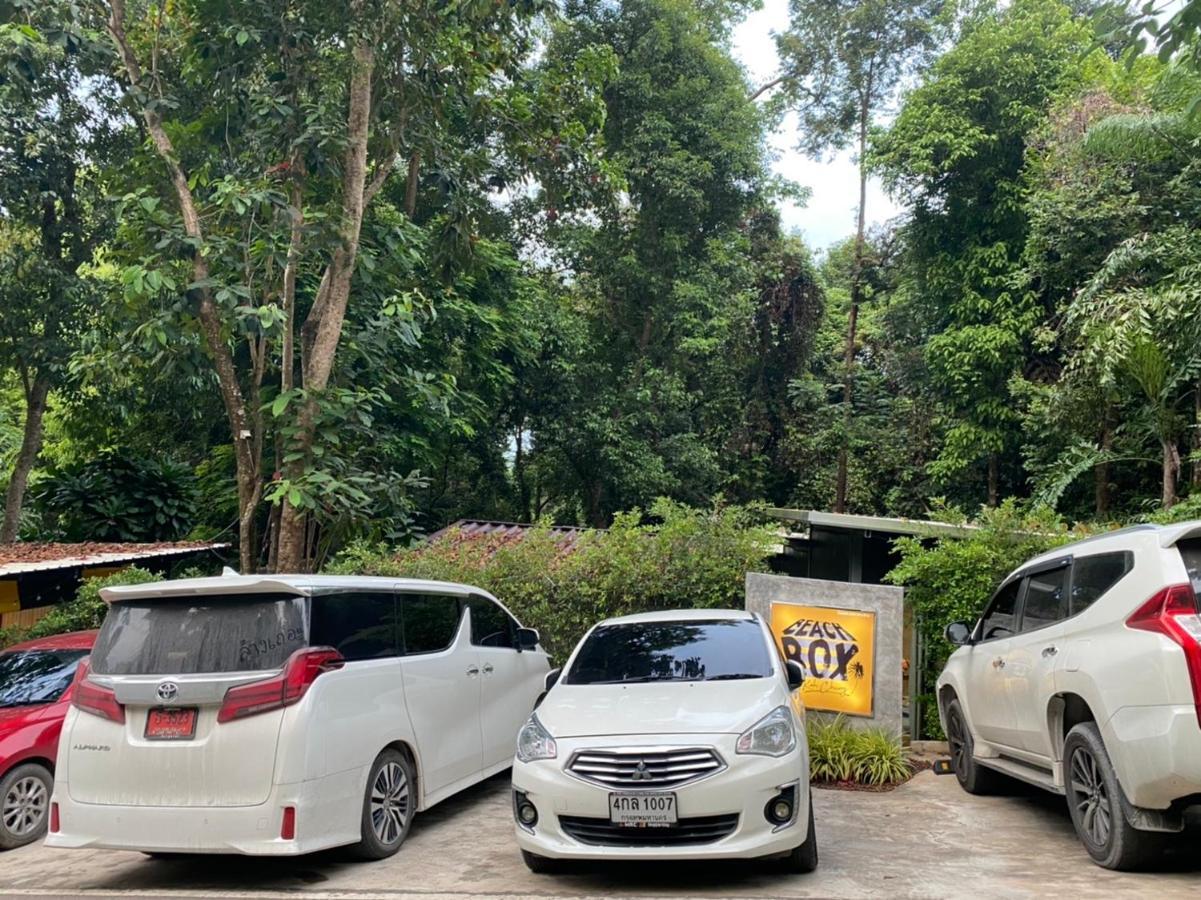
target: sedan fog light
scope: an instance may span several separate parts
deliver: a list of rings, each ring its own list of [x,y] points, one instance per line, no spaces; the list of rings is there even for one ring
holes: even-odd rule
[[[773,805],[772,810],[772,818],[777,822],[781,823],[786,821],[792,817],[792,809],[791,804],[786,801],[781,799],[776,801]]]
[[[514,815],[519,825],[531,833],[538,820],[538,813],[536,808],[524,792],[514,791],[513,800]]]
[[[777,795],[767,802],[764,808],[764,815],[766,820],[776,827],[772,830],[777,831],[790,825],[796,820],[796,794],[797,788],[795,784],[783,787]]]

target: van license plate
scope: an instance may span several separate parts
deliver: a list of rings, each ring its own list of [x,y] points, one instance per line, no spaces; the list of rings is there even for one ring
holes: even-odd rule
[[[155,740],[187,740],[194,737],[196,728],[197,708],[153,708],[149,710],[146,724],[145,738]]]
[[[611,793],[609,797],[611,822],[620,826],[637,827],[667,827],[677,823],[676,795],[672,793]]]

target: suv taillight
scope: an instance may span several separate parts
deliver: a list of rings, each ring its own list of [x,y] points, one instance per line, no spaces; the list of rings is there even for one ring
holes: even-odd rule
[[[1166,635],[1184,651],[1199,725],[1201,725],[1201,616],[1198,609],[1196,594],[1190,584],[1179,584],[1165,588],[1153,596],[1130,616],[1126,623],[1128,627]]]
[[[217,717],[217,722],[222,723],[278,709],[297,703],[320,674],[341,667],[344,661],[340,653],[329,647],[318,647],[298,650],[290,656],[280,674],[267,679],[231,688],[227,691]]]
[[[72,705],[83,711],[121,724],[125,723],[125,709],[117,700],[114,690],[97,684],[89,679],[90,665],[86,658],[79,663],[73,684],[70,689]]]

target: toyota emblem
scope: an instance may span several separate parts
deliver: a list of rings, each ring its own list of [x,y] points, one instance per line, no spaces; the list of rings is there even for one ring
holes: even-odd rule
[[[175,682],[169,681],[164,681],[158,687],[156,693],[158,699],[163,702],[170,702],[175,700],[178,694],[178,686]]]

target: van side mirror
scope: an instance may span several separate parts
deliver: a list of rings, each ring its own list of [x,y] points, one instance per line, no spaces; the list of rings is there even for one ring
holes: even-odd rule
[[[516,636],[517,649],[520,651],[529,650],[533,650],[537,648],[540,638],[539,632],[535,629],[522,627],[517,629]]]
[[[804,670],[800,663],[789,659],[786,663],[786,671],[788,683],[790,691],[794,691],[798,689],[803,685],[805,678]]]
[[[545,691],[550,691],[551,689],[558,681],[562,672],[562,668],[557,668],[550,671],[546,674],[544,683]]]
[[[948,642],[954,646],[962,646],[971,643],[971,630],[968,625],[962,622],[952,622],[946,628],[945,633],[945,637]]]

